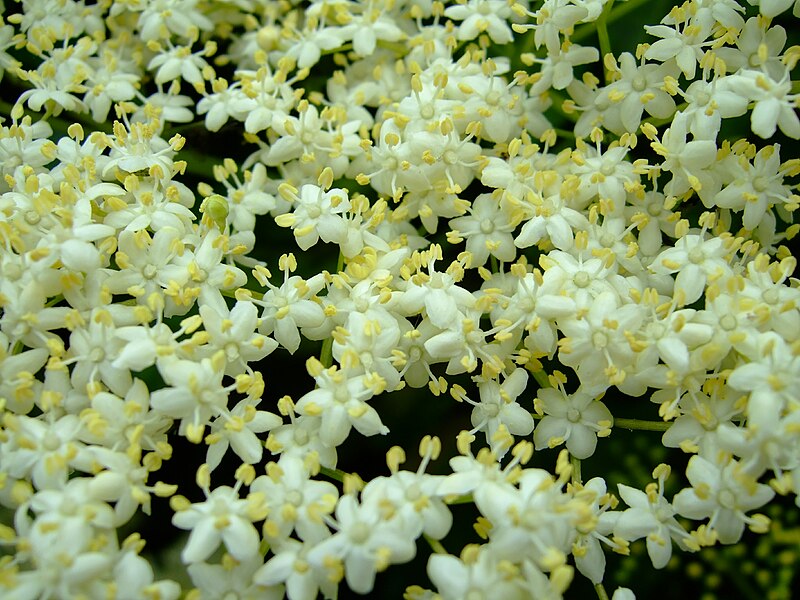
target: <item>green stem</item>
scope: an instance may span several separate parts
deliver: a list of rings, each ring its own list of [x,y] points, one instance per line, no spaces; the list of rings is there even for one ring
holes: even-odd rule
[[[445,500],[446,504],[451,505],[470,504],[474,502],[473,496],[470,494],[466,494],[457,497],[451,500]]]
[[[619,427],[632,430],[653,431],[658,431],[663,432],[668,430],[673,424],[669,422],[655,421],[649,421],[636,419],[614,418],[614,427]]]
[[[600,49],[600,56],[601,64],[604,60],[604,57],[611,52],[611,45],[608,30],[608,18],[614,3],[614,0],[609,0],[605,6],[597,22],[597,31]],[[604,68],[604,76],[606,85],[610,82],[610,73]]]
[[[653,421],[649,421],[637,419],[619,418],[614,417],[614,427],[632,430],[649,431],[654,431],[663,432],[668,430],[673,424],[669,422]],[[540,420],[546,415],[540,415],[536,413],[530,413],[535,420]]]
[[[572,474],[571,479],[574,484],[582,484],[581,460],[570,454],[570,460],[572,467]]]
[[[332,348],[333,338],[329,337],[324,340],[322,346],[320,357],[320,361],[325,368],[331,367],[333,361],[332,356]]]
[[[346,473],[340,470],[336,469],[331,469],[320,465],[320,473],[321,473],[329,478],[337,481],[343,483]]]
[[[435,553],[440,554],[449,554],[446,550],[440,542],[440,541],[436,540],[425,534],[422,535],[426,541],[430,546]]]
[[[537,371],[532,373],[533,376],[541,388],[547,388],[551,387],[547,375],[544,371]]]
[[[599,600],[609,600],[609,597],[602,583],[597,583],[594,587]]]
[[[574,140],[576,137],[573,131],[568,130],[559,128],[553,128],[559,138],[568,138],[566,139]]]

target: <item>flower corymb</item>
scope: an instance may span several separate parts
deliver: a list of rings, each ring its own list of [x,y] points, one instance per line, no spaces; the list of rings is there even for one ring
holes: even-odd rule
[[[694,597],[790,598],[797,585],[800,491],[800,292],[794,246],[800,182],[800,0],[236,0],[0,0],[0,597],[19,599],[339,598],[353,594],[422,599]]]

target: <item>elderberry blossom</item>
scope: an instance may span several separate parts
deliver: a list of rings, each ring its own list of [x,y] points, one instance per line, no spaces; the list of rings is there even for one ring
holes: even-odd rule
[[[685,550],[689,546],[689,535],[675,517],[677,509],[664,498],[664,483],[670,472],[669,466],[662,464],[654,470],[653,475],[659,482],[648,484],[646,493],[620,483],[619,488],[620,497],[630,507],[620,513],[614,526],[614,534],[630,542],[645,536],[648,554],[655,568],[664,568],[672,555],[673,541]]]
[[[209,472],[208,467],[204,465],[198,469],[197,480],[206,497],[204,501],[190,504],[185,498],[175,497],[173,504],[177,509],[172,522],[179,528],[192,530],[181,556],[185,562],[192,563],[206,560],[222,542],[233,557],[243,561],[253,556],[258,550],[259,536],[252,523],[263,518],[263,509],[258,497],[251,494],[246,498],[240,498],[239,489],[243,480],[239,480],[234,488],[226,486],[220,486],[210,489]]]
[[[411,560],[406,598],[563,598],[578,573],[604,598],[611,564],[626,570],[641,538],[654,569],[687,564],[675,555],[741,541],[745,527],[763,536],[765,570],[789,555],[773,551],[790,532],[774,496],[800,504],[798,378],[800,299],[793,248],[800,168],[792,141],[800,137],[797,84],[796,0],[691,0],[667,8],[600,0],[408,0],[251,2],[23,0],[0,23],[0,391],[0,503],[14,519],[1,527],[0,596],[11,598],[332,598],[350,593],[386,595],[384,571]],[[404,469],[408,440],[425,424],[418,460]],[[166,515],[163,542],[146,548],[142,536]],[[782,581],[755,579],[756,592],[782,594]],[[181,473],[196,470],[198,490],[186,489]],[[637,477],[661,453],[651,482]],[[634,432],[597,443],[616,427]],[[631,600],[633,591],[619,587],[613,600]],[[388,472],[371,459],[385,453]],[[611,474],[609,456],[626,468]],[[182,584],[155,576],[162,568]]]
[[[608,436],[614,419],[607,407],[586,390],[580,389],[569,395],[560,387],[540,390],[536,400],[537,409],[544,417],[534,430],[534,440],[537,450],[548,447],[552,448],[564,443],[572,455],[581,459],[590,457],[595,451],[598,436]]]

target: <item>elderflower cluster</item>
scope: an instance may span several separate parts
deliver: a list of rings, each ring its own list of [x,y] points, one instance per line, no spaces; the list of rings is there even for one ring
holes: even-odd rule
[[[606,556],[643,544],[654,568],[665,568],[672,556],[770,531],[767,505],[783,496],[800,505],[800,288],[789,243],[798,232],[798,78],[800,2],[792,0],[689,0],[651,18],[635,48],[614,22],[645,2],[604,0],[279,0],[128,0],[0,0],[0,508],[0,596],[7,598],[335,598],[342,587],[367,595],[380,584],[379,574],[424,552],[426,568],[406,589],[406,598],[561,598],[582,577],[605,598]],[[612,484],[601,459],[621,427],[672,450],[673,464],[646,465],[653,481]],[[147,553],[138,524],[166,511],[176,532],[185,575],[162,571]],[[371,435],[385,438],[386,474],[362,479],[362,465],[338,457]],[[280,356],[304,391],[286,396],[267,365]],[[419,431],[394,431],[388,406],[399,403],[418,416]],[[165,464],[196,474],[194,487],[170,482]],[[446,405],[460,428],[427,417],[433,404]],[[401,468],[418,439],[419,462]],[[635,592],[617,587],[614,600],[630,600]],[[466,523],[455,505],[471,505]]]

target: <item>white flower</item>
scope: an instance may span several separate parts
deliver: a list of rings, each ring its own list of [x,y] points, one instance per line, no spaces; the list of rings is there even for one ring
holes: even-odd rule
[[[612,110],[606,113],[604,124],[615,133],[629,132],[633,133],[638,130],[644,111],[655,118],[662,119],[669,118],[675,111],[675,103],[671,96],[664,90],[666,77],[676,77],[678,69],[671,61],[660,65],[648,64],[643,61],[637,66],[635,56],[625,51],[618,58],[617,74],[619,78],[601,91],[614,103]],[[613,121],[619,120],[622,129],[614,128],[609,118],[612,113],[617,117]]]
[[[745,23],[737,36],[735,49],[729,46],[720,48],[716,50],[717,55],[725,61],[726,68],[732,73],[748,68],[764,68],[774,78],[779,79],[783,72],[783,66],[780,57],[787,39],[786,30],[779,25],[769,26],[769,22],[755,17],[750,17]],[[766,47],[766,52],[762,55],[759,49],[763,43]]]
[[[285,582],[286,596],[291,600],[315,600],[321,592],[326,599],[336,597],[336,583],[331,581],[323,572],[312,569],[308,561],[308,553],[313,546],[309,544],[304,544],[292,538],[288,538],[279,542],[271,548],[274,555],[253,575],[253,581],[258,584],[272,586]]]
[[[508,18],[512,15],[511,6],[506,0],[468,0],[464,3],[450,6],[445,9],[444,15],[449,18],[462,21],[458,28],[458,40],[472,40],[485,31],[495,43],[500,44],[510,43],[513,39],[513,33],[508,23]]]
[[[573,394],[567,395],[563,389],[543,388],[537,394],[536,405],[545,415],[534,431],[534,441],[537,449],[552,448],[566,442],[567,450],[578,459],[589,458],[595,451],[598,435],[608,435],[613,424],[613,416],[603,403],[596,400],[594,395],[580,388]]]
[[[475,305],[475,299],[469,291],[458,285],[456,280],[450,273],[436,271],[434,266],[437,258],[441,259],[441,247],[433,246],[430,252],[425,254],[422,258],[427,260],[428,274],[413,279],[403,293],[399,301],[400,307],[409,315],[418,314],[424,307],[426,316],[434,326],[444,329],[458,325],[464,310],[471,308]]]
[[[586,526],[582,523],[578,525],[578,539],[573,543],[572,551],[577,569],[595,584],[602,581],[606,566],[606,557],[600,542],[605,543],[613,549],[618,550],[620,544],[607,538],[613,530],[620,513],[609,510],[615,503],[616,499],[606,492],[606,482],[601,478],[596,476],[577,489],[576,498],[587,503],[591,511],[591,517]]]
[[[469,401],[474,406],[471,416],[471,420],[473,427],[472,433],[479,431],[484,431],[486,439],[499,459],[503,457],[507,449],[499,443],[494,441],[494,435],[502,424],[510,434],[520,436],[528,436],[533,430],[534,422],[529,412],[521,407],[517,402],[517,398],[524,392],[528,379],[527,372],[523,369],[514,369],[512,373],[506,377],[502,384],[494,380],[486,380],[478,379],[478,387],[480,395],[480,402]]]
[[[774,79],[762,71],[750,70],[743,70],[733,76],[738,90],[755,102],[751,117],[751,130],[761,138],[768,139],[773,136],[777,128],[790,138],[800,139],[800,119],[796,112],[795,105],[798,94],[791,94],[792,84],[787,70],[779,79]]]
[[[793,16],[800,16],[800,3],[795,0],[748,0],[748,3],[752,5],[758,5],[760,13],[767,17],[775,17],[787,10],[793,5]]]
[[[691,457],[686,470],[686,475],[693,487],[681,490],[673,499],[673,505],[679,514],[692,519],[700,519],[709,518],[708,528],[717,534],[720,542],[724,544],[737,543],[741,538],[746,523],[756,530],[764,530],[767,520],[763,518],[749,517],[745,513],[763,506],[771,500],[776,493],[768,486],[759,483],[750,475],[743,471],[736,460],[722,457],[721,462],[712,462],[698,455]]]
[[[627,341],[631,334],[639,329],[644,317],[644,308],[638,304],[622,304],[615,293],[606,290],[595,298],[587,313],[580,318],[567,318],[557,324],[566,336],[559,341],[559,359],[562,363],[575,369],[583,385],[591,389],[599,387],[604,389],[611,385],[623,386],[629,370],[634,370],[635,362],[635,351]]]
[[[254,331],[259,327],[258,310],[254,302],[238,301],[229,312],[220,314],[214,307],[205,305],[199,309],[208,338],[207,342],[202,348],[207,355],[212,355],[218,351],[223,351],[226,361],[225,375],[235,376],[246,372],[248,363],[260,360],[272,352],[278,346],[277,342]]]
[[[218,547],[220,543],[224,543],[227,550],[233,557],[243,562],[251,559],[258,554],[259,536],[252,522],[259,520],[260,506],[239,497],[238,485],[234,488],[227,486],[219,486],[210,491],[208,484],[203,478],[208,476],[208,471],[202,467],[198,472],[198,480],[206,496],[204,501],[187,505],[173,515],[172,521],[175,526],[191,531],[188,541],[181,554],[182,560],[186,563],[194,563],[206,560]]]
[[[77,439],[83,426],[77,415],[67,414],[55,419],[52,414],[47,418],[33,418],[21,415],[17,416],[7,413],[8,417],[4,422],[5,434],[0,446],[0,457],[2,457],[3,470],[15,479],[30,478],[37,489],[64,487],[71,468],[80,467],[86,456],[83,444]]]
[[[690,536],[675,518],[676,509],[664,498],[664,483],[670,472],[669,466],[663,464],[656,468],[653,474],[659,482],[648,484],[645,492],[623,484],[618,485],[620,495],[629,507],[619,515],[614,528],[614,534],[628,541],[633,541],[646,536],[647,551],[654,567],[658,569],[664,568],[672,555],[672,540],[678,543],[682,549],[687,549],[684,543]]]
[[[325,444],[320,437],[322,418],[318,417],[301,415],[296,417],[290,412],[291,423],[279,426],[271,431],[264,446],[274,454],[298,457],[302,459],[313,453],[321,465],[331,469],[336,468],[337,460],[336,448]]]
[[[278,463],[269,463],[266,468],[267,475],[258,476],[250,486],[251,492],[263,494],[267,510],[267,519],[264,525],[265,538],[272,543],[284,540],[295,530],[301,540],[314,544],[327,538],[330,534],[322,516],[332,514],[339,495],[335,486],[329,482],[313,480],[301,458],[289,455],[283,455]]]
[[[227,410],[228,395],[232,388],[222,386],[225,363],[224,354],[220,351],[212,359],[204,358],[198,362],[182,359],[172,359],[159,362],[159,370],[168,386],[151,393],[151,404],[153,409],[167,416],[181,420],[179,433],[195,443],[199,443],[202,439],[203,432],[210,419]]]
[[[209,445],[206,457],[206,461],[211,471],[218,466],[229,447],[246,464],[257,464],[262,458],[264,441],[258,435],[280,426],[283,422],[281,417],[270,412],[256,409],[257,400],[247,398],[237,403],[228,413],[223,412],[211,422],[211,431],[205,440]]]
[[[181,596],[181,587],[177,582],[170,580],[164,580],[154,581],[153,567],[143,558],[132,551],[124,551],[120,556],[113,569],[113,575],[118,600],[136,600],[149,595],[164,600],[175,600]]]
[[[280,287],[274,285],[267,279],[269,272],[258,268],[253,272],[260,283],[269,288],[264,294],[262,300],[253,300],[254,304],[263,307],[259,328],[260,333],[271,334],[278,342],[292,354],[299,348],[301,338],[299,329],[321,327],[325,322],[325,314],[320,304],[316,301],[316,294],[324,287],[324,277],[317,275],[307,280],[297,276],[290,276],[293,255],[289,255],[284,263],[284,280]]]
[[[389,430],[381,421],[377,411],[365,402],[384,386],[379,378],[369,375],[352,375],[333,366],[326,370],[314,359],[310,359],[308,367],[317,384],[317,388],[307,393],[297,401],[296,409],[301,415],[321,416],[322,422],[319,437],[325,445],[333,447],[342,444],[354,426],[362,435],[369,436],[379,434],[385,435]]]
[[[333,355],[338,362],[354,372],[376,373],[386,381],[386,389],[391,391],[397,388],[400,381],[400,375],[394,365],[396,357],[392,352],[398,345],[400,338],[400,328],[395,317],[388,314],[372,320],[362,313],[354,311],[349,315],[344,327],[337,328],[333,333],[334,341],[332,349]]]
[[[682,294],[681,300],[684,305],[690,304],[700,298],[709,280],[715,280],[732,271],[727,258],[730,251],[725,240],[719,237],[707,237],[701,233],[684,235],[677,240],[674,246],[666,248],[653,260],[650,269],[657,273],[677,273],[675,281],[675,291]]]
[[[644,55],[645,58],[664,62],[674,58],[678,66],[688,80],[693,80],[698,62],[702,59],[705,47],[711,46],[713,42],[708,39],[712,34],[713,19],[700,17],[685,21],[674,28],[667,25],[645,26],[645,31],[655,37],[662,38],[650,45]],[[680,25],[685,25],[679,30]]]
[[[276,222],[279,226],[292,228],[297,244],[301,249],[306,250],[316,244],[320,238],[325,242],[341,243],[345,238],[348,224],[342,215],[351,208],[347,190],[337,188],[325,190],[317,185],[304,184],[299,191],[287,184],[283,184],[280,189],[283,198],[293,203],[292,212],[276,217]]]
[[[737,391],[750,392],[747,409],[748,419],[757,425],[769,427],[782,415],[785,408],[796,403],[795,391],[800,383],[800,356],[793,352],[782,338],[775,333],[770,332],[759,335],[756,342],[758,355],[753,357],[752,362],[745,361],[735,367],[728,379],[728,384]]]
[[[173,46],[169,48],[165,50],[161,49],[150,61],[147,66],[148,70],[155,71],[154,81],[158,84],[162,84],[180,78],[193,85],[202,85],[204,81],[202,71],[210,65],[201,57],[206,53],[206,49],[191,53],[191,46]]]
[[[507,214],[491,194],[481,194],[473,202],[468,211],[469,215],[452,219],[449,223],[452,237],[462,237],[466,239],[466,250],[472,254],[472,266],[477,267],[485,264],[490,254],[502,262],[512,262],[516,257],[516,251],[512,234],[515,227],[510,221]]]
[[[460,600],[473,596],[496,597],[511,600],[520,600],[529,597],[518,581],[508,576],[501,567],[502,560],[493,552],[491,546],[471,547],[461,559],[451,555],[441,554],[432,554],[428,560],[427,573],[438,592],[444,600]]]
[[[192,582],[200,593],[199,598],[203,600],[210,600],[234,597],[244,600],[280,600],[284,598],[284,591],[282,586],[256,580],[256,575],[264,563],[258,552],[244,559],[236,560],[231,555],[224,555],[221,564],[210,564],[202,562],[196,562],[189,565],[187,569]]]
[[[91,408],[82,414],[87,429],[82,435],[84,441],[104,446],[114,450],[124,450],[129,441],[137,439],[143,450],[155,450],[167,440],[166,432],[172,423],[171,419],[150,410],[150,393],[144,381],[136,377],[123,399],[109,392],[99,392],[91,398]]]
[[[373,590],[376,573],[383,570],[393,563],[403,563],[412,559],[417,552],[413,539],[398,526],[384,521],[377,507],[359,503],[353,495],[346,495],[339,500],[336,510],[337,533],[316,545],[308,554],[308,560],[318,568],[327,568],[333,574],[344,566],[344,576],[350,589],[361,594],[366,594]]]

